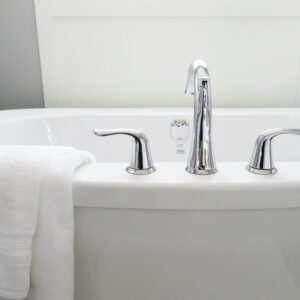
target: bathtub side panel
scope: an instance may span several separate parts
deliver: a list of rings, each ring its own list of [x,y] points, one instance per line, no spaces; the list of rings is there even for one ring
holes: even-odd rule
[[[176,211],[165,210],[106,209],[77,207],[75,211],[76,221],[75,251],[76,281],[76,300],[119,300],[162,299],[167,300],[200,299],[212,300],[219,299],[228,300],[237,299],[242,300],[265,299],[279,300],[286,299],[300,299],[300,209],[244,210],[229,210],[225,211],[211,210],[180,210]]]

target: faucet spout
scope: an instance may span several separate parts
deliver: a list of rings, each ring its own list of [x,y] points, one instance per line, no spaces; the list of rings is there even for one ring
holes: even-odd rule
[[[195,86],[197,79],[198,76],[201,75],[200,73],[202,72],[202,78],[209,78],[209,72],[207,66],[205,62],[201,60],[194,60],[189,66],[187,83],[185,93],[187,94],[194,95],[195,91]]]
[[[198,175],[205,175],[212,174],[217,172],[213,150],[211,132],[212,114],[211,93],[211,89],[209,73],[208,69],[204,61],[200,60],[195,60],[190,65],[188,72],[188,77],[185,94],[194,95],[194,125],[191,148],[189,157],[186,168],[187,172]]]

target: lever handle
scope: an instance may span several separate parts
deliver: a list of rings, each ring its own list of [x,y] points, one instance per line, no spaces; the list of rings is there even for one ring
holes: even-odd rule
[[[95,129],[93,131],[95,135],[103,137],[107,136],[123,134],[121,135],[127,135],[133,138],[133,143],[130,163],[126,170],[129,174],[142,175],[149,174],[155,172],[156,169],[153,163],[149,146],[148,140],[145,134],[137,130],[131,129]]]
[[[276,174],[278,170],[276,168],[273,161],[272,154],[272,141],[276,136],[284,134],[291,134],[300,135],[300,129],[272,129],[261,133],[257,138],[254,147],[250,161],[246,168],[250,172],[255,174],[264,175]]]

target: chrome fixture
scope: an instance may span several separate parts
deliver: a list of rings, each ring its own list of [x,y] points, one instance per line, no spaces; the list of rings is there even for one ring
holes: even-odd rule
[[[142,132],[132,129],[112,129],[98,130],[96,129],[93,131],[95,135],[104,137],[105,136],[117,135],[120,134],[127,135],[133,138],[133,144],[130,165],[125,169],[128,173],[136,175],[143,175],[153,173],[156,169],[153,163],[151,156],[148,140],[146,136]]]
[[[249,165],[245,166],[248,172],[261,175],[267,175],[276,174],[277,170],[274,164],[272,156],[272,142],[273,138],[279,135],[286,134],[293,134],[300,135],[300,129],[272,129],[264,132],[259,135],[256,140],[254,147]]]
[[[194,95],[194,125],[190,155],[187,163],[186,170],[187,172],[198,175],[205,175],[212,174],[217,172],[212,145],[211,130],[212,114],[211,91],[210,79],[208,70],[205,62],[201,60],[195,60],[190,65],[188,72],[188,78],[185,93],[187,94]]]

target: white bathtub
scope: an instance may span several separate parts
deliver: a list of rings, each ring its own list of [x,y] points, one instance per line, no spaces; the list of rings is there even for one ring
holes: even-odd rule
[[[206,176],[191,175],[184,170],[190,139],[183,142],[172,140],[170,136],[170,124],[175,119],[183,118],[192,123],[192,109],[55,109],[4,111],[0,112],[0,144],[37,144],[66,145],[93,152],[99,163],[79,168],[74,175],[73,186],[76,231],[75,236],[76,300],[274,300],[300,300],[300,138],[296,136],[280,136],[274,143],[274,159],[279,172],[271,176],[261,176],[248,173],[245,168],[251,154],[255,138],[261,131],[276,127],[300,127],[300,109],[214,109],[213,128],[215,153],[218,170],[217,174]],[[153,158],[157,171],[152,175],[134,176],[124,172],[130,157],[131,141],[123,136],[100,138],[91,134],[94,128],[115,128],[119,127],[136,128],[148,135]]]

